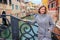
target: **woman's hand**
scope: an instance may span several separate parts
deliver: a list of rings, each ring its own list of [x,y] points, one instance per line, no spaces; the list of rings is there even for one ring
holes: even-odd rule
[[[52,32],[49,30],[48,28],[48,32]]]

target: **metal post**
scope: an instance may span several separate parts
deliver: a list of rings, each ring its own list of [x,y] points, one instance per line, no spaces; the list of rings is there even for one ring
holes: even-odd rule
[[[15,40],[19,40],[19,34],[18,25],[19,27],[18,23],[18,19],[12,16],[11,15],[11,20],[12,32],[12,39]]]

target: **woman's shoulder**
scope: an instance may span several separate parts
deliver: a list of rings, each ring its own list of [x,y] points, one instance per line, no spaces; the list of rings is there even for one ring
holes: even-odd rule
[[[47,15],[46,13],[47,17],[51,17],[48,13]]]

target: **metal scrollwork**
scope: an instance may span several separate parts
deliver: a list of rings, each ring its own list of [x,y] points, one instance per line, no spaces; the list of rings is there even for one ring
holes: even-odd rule
[[[4,38],[8,38],[10,36],[11,32],[9,28],[10,27],[10,23],[8,19],[6,17],[5,20],[7,21],[5,26],[2,22],[2,24],[0,24],[0,39],[1,37]],[[2,16],[1,18],[3,18]]]
[[[30,23],[24,23],[20,26],[20,33],[21,33],[20,38],[21,40],[36,40],[35,37],[38,37],[38,36],[36,32],[35,33],[33,28],[36,27],[37,25],[33,25],[33,26]],[[25,39],[23,39],[23,36]],[[33,26],[35,26],[33,27]],[[31,33],[33,33],[31,34]]]

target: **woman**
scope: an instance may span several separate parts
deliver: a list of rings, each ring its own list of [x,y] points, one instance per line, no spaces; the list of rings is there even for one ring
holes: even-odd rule
[[[35,19],[36,20],[32,21],[29,22],[34,23],[36,21],[39,27],[38,28],[38,40],[52,40],[51,37],[51,31],[53,30],[54,26],[54,24],[51,17],[45,13],[47,13],[47,10],[45,6],[41,6],[38,11],[39,14],[37,14],[33,17],[35,17]]]

